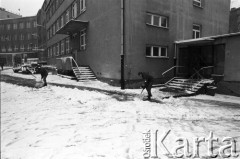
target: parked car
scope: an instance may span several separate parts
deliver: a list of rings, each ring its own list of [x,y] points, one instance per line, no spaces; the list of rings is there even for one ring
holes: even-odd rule
[[[16,67],[13,68],[13,72],[16,73],[20,72],[26,74],[35,73],[35,67],[31,66],[33,65],[27,64],[23,64],[23,65]]]

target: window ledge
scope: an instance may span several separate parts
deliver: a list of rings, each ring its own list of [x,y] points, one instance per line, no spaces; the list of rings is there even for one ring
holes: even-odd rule
[[[163,27],[150,24],[146,23],[147,26],[156,27],[156,28],[160,28],[164,29],[169,30],[169,27]]]
[[[203,9],[203,7],[201,6],[199,6],[195,4],[192,5],[197,8]]]
[[[156,57],[150,56],[146,56],[146,58],[161,59],[169,59],[169,57]]]

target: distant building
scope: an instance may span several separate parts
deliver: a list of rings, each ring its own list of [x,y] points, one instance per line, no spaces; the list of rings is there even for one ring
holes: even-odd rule
[[[240,7],[238,8],[232,8],[230,12],[230,21],[229,32],[232,33],[236,32],[240,32]]]
[[[1,60],[5,61],[6,66],[7,65],[15,65],[20,64],[25,61],[26,62],[28,57],[29,58],[36,58],[37,56],[36,52],[39,50],[37,42],[38,37],[37,30],[36,16],[32,16],[30,17],[25,17],[12,19],[8,19],[0,20],[0,56]]]
[[[1,8],[0,6],[0,19],[7,19],[14,18],[18,18],[23,17],[21,15],[13,13],[8,11],[4,8]]]
[[[139,79],[138,72],[141,71],[148,72],[156,78],[161,80],[163,72],[176,65],[176,50],[175,41],[210,36],[225,34],[229,32],[229,18],[230,0],[189,0],[185,1],[159,0],[134,0],[136,1],[128,0],[70,0],[66,1],[62,0],[50,0],[45,9],[46,15],[47,43],[48,59],[49,64],[56,64],[56,59],[67,56],[71,56],[77,61],[78,65],[90,66],[97,77],[101,79],[113,79],[117,81],[122,80],[130,81]]]

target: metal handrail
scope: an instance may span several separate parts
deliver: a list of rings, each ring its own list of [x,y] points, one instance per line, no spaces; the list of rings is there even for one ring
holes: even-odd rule
[[[172,67],[164,72],[163,71],[162,76],[165,76],[163,75],[175,68],[181,67],[185,67],[183,66],[174,66]]]
[[[193,74],[190,78],[191,79],[197,74],[199,74],[199,72],[205,69],[213,68],[215,66],[206,66],[201,68]]]
[[[76,65],[78,70],[79,70],[79,71],[81,75],[81,72],[77,63],[73,57],[72,59]]]

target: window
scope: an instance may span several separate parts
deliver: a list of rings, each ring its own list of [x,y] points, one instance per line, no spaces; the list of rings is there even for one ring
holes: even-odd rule
[[[39,45],[35,44],[33,49],[37,51],[38,50],[38,46]]]
[[[164,16],[161,16],[148,13],[147,15],[147,19],[146,23],[150,25],[159,27],[168,28],[168,18]]]
[[[17,28],[17,24],[13,24],[13,29],[16,30]]]
[[[32,44],[28,44],[28,51],[31,51],[32,49]]]
[[[20,40],[24,40],[24,35],[22,33],[20,36]]]
[[[12,52],[12,48],[11,45],[9,45],[8,50],[8,52]]]
[[[24,29],[24,23],[22,21],[20,24],[20,29]]]
[[[59,29],[59,23],[57,19],[56,24],[56,31],[60,30]]]
[[[193,24],[193,39],[196,39],[201,37],[201,25],[195,24]]]
[[[65,14],[66,18],[66,23],[68,23],[70,18],[69,17],[69,11],[66,11],[66,16]]]
[[[37,22],[35,20],[33,23],[34,28],[35,27],[37,27]]]
[[[5,46],[2,46],[1,50],[2,48],[2,52],[6,52],[6,50]]]
[[[27,22],[26,28],[31,28],[31,23],[29,22]]]
[[[48,50],[48,57],[50,57],[50,48],[46,49]]]
[[[11,25],[9,24],[7,24],[7,30],[10,30],[11,29]]]
[[[18,46],[16,44],[14,47],[14,51],[18,51]]]
[[[49,34],[49,38],[53,37],[52,36],[52,27],[50,27]]]
[[[18,39],[18,37],[16,33],[13,37],[13,40],[17,41]]]
[[[29,33],[28,33],[27,37],[28,35],[28,40],[31,40],[32,35]]]
[[[202,3],[201,0],[193,0],[193,5],[195,6],[202,7]]]
[[[56,48],[54,44],[53,49],[53,56],[57,55],[56,54]]]
[[[77,3],[75,1],[74,4],[72,6],[72,19],[76,18],[77,16]]]
[[[86,9],[86,7],[85,0],[80,0],[80,13],[84,12]]]
[[[52,47],[50,47],[50,57],[54,56],[52,54]]]
[[[160,58],[162,57],[166,58],[167,56],[167,47],[157,46],[147,46],[146,49],[146,57],[156,57]]]
[[[70,47],[69,46],[69,38],[66,38],[66,54],[69,54]]]
[[[59,54],[59,43],[57,43],[56,48],[56,56],[60,55]]]
[[[64,25],[64,18],[65,17],[61,16],[61,27],[65,26]]]
[[[86,48],[86,29],[85,29],[81,31],[80,32],[80,50],[85,50]]]
[[[20,47],[20,51],[22,51],[23,53],[24,49],[24,45],[22,44]]]
[[[62,40],[61,43],[61,53],[63,56],[64,52],[64,40]]]
[[[56,31],[56,27],[54,26],[56,26],[54,22],[53,27],[53,35],[55,35]]]

